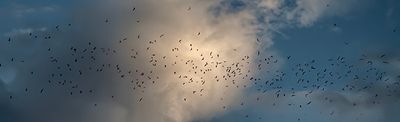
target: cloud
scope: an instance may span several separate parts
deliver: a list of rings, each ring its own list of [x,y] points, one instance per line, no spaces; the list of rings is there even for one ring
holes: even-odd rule
[[[16,5],[14,9],[14,13],[16,17],[23,17],[27,15],[41,13],[53,12],[55,11],[57,7],[55,6],[49,5],[49,6],[33,7],[27,7],[23,5]]]
[[[207,56],[205,60],[209,63],[223,62],[226,61],[232,63],[236,62],[241,63],[243,71],[247,71],[252,66],[240,61],[246,55],[252,57],[257,48],[256,41],[256,26],[250,23],[254,20],[254,16],[245,11],[240,11],[234,14],[223,13],[215,17],[209,10],[213,5],[218,4],[218,1],[196,1],[192,2],[170,1],[139,1],[132,4],[137,6],[134,17],[139,19],[140,23],[133,23],[132,28],[127,28],[127,35],[131,35],[134,40],[128,43],[129,47],[135,49],[142,55],[146,56],[154,53],[158,56],[166,56],[168,60],[161,62],[167,66],[167,70],[163,69],[155,69],[149,64],[145,63],[147,60],[140,61],[131,67],[138,67],[139,70],[150,69],[143,72],[154,72],[158,75],[150,77],[160,77],[155,86],[148,84],[144,93],[135,93],[128,105],[134,107],[130,110],[129,121],[190,121],[197,118],[209,118],[219,113],[224,111],[223,106],[229,106],[234,99],[241,94],[243,89],[238,89],[234,86],[229,84],[231,80],[236,81],[238,86],[242,86],[246,83],[238,77],[230,78],[225,82],[222,77],[220,83],[215,80],[214,76],[223,77],[226,69],[221,67],[215,68],[205,75],[198,71],[192,69],[193,65],[185,65],[184,62],[189,61],[193,61],[195,66],[202,66],[207,62],[202,61],[202,55],[219,55],[220,58],[211,58]],[[125,20],[111,20],[112,22],[125,24]],[[151,40],[157,40],[153,47],[147,43]],[[128,59],[124,57],[120,59],[124,64],[128,64]],[[180,74],[183,77],[188,76],[188,78],[183,80],[178,78]],[[180,52],[170,52],[175,48],[179,48]],[[145,51],[147,47],[154,48],[147,52]],[[142,102],[137,102],[140,98],[144,98]],[[140,39],[136,40],[137,35],[140,35]],[[172,75],[176,71],[178,75]],[[189,82],[191,78],[195,82]],[[177,40],[182,40],[180,44]],[[200,74],[192,73],[196,71]],[[147,83],[152,82],[146,80]],[[191,9],[187,10],[189,6]],[[145,59],[148,57],[141,57]],[[188,85],[181,85],[184,83]]]
[[[355,11],[351,8],[357,3],[357,0],[296,0],[293,6],[285,7],[288,10],[286,15],[286,19],[291,20],[296,23],[301,27],[305,27],[313,25],[317,20],[325,17],[340,16],[346,14],[351,10]]]
[[[245,90],[252,85],[247,81],[250,77],[259,75],[256,69],[257,54],[260,50],[265,55],[276,54],[272,51],[265,51],[272,46],[273,35],[281,29],[298,22],[303,26],[309,26],[323,16],[327,10],[316,1],[303,0],[296,2],[295,8],[290,8],[285,2],[273,0],[257,1],[233,1],[217,0],[213,1],[209,0],[184,1],[176,0],[160,1],[158,0],[122,1],[105,0],[94,3],[86,1],[79,5],[67,15],[71,19],[70,23],[60,24],[59,29],[50,26],[42,31],[34,31],[42,29],[14,29],[7,35],[12,36],[13,43],[1,45],[3,49],[14,53],[5,55],[4,65],[15,67],[17,73],[15,79],[7,79],[5,87],[16,96],[12,103],[16,105],[15,110],[20,110],[27,120],[38,121],[177,121],[208,120],[215,116],[235,108],[238,99],[245,95]],[[94,46],[98,49],[92,54],[84,53],[85,49],[93,50]],[[32,33],[39,38],[27,37],[20,34]],[[11,58],[15,58],[17,63],[7,61]],[[93,55],[96,57],[96,61],[87,58]],[[74,49],[82,53],[76,54],[72,53]],[[58,59],[57,63],[49,62],[54,59]],[[218,68],[212,68],[219,63]],[[133,60],[134,55],[137,59]]]
[[[46,27],[42,27],[40,28],[26,28],[14,29],[11,31],[4,34],[4,36],[9,37],[17,36],[25,34],[26,35],[30,34],[28,33],[33,33],[37,31],[46,31],[47,29]]]

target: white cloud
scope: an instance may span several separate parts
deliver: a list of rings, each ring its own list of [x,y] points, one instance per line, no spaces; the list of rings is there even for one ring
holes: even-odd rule
[[[302,27],[305,27],[313,25],[318,19],[325,17],[336,16],[345,14],[350,10],[351,10],[354,4],[357,3],[357,0],[298,0],[296,1],[296,5],[294,8],[290,8],[287,12],[286,17],[286,19],[291,20],[292,20]]]
[[[36,7],[31,7],[23,5],[15,5],[13,9],[14,9],[13,12],[16,17],[23,17],[27,15],[37,14],[40,13],[44,13],[53,12],[57,10],[57,6],[52,5]]]
[[[47,30],[47,28],[46,27],[43,27],[39,28],[25,28],[13,29],[9,32],[5,33],[4,36],[9,37],[21,35],[26,34],[37,32],[43,32]]]

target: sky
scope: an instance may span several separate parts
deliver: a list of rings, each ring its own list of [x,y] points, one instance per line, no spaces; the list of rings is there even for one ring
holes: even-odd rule
[[[0,8],[0,121],[9,122],[195,122],[347,122],[399,122],[400,118],[396,113],[400,113],[400,14],[400,1],[392,0],[99,0],[95,1],[87,0],[1,0]]]

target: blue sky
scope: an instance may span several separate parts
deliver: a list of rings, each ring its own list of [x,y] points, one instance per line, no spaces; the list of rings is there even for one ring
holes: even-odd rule
[[[10,122],[30,121],[35,122],[44,121],[77,122],[94,121],[119,121],[123,122],[140,121],[216,121],[293,122],[297,121],[314,122],[396,122],[400,119],[395,113],[399,113],[400,103],[399,79],[400,71],[400,2],[393,0],[282,0],[250,0],[183,1],[129,0],[114,1],[106,0],[97,1],[25,0],[5,0],[0,2],[0,54],[0,120]],[[213,51],[228,64],[220,64],[229,67],[230,63],[239,63],[242,69],[236,71],[232,78],[232,82],[214,82],[214,76],[225,77],[225,67],[211,68],[210,74],[189,74],[197,70],[197,66],[201,67],[218,61],[208,51]],[[195,80],[204,81],[203,85],[181,86],[176,74],[187,75]],[[190,51],[176,52],[177,48],[181,50],[196,48],[200,50],[201,56]],[[268,64],[262,64],[263,69],[257,70],[257,66],[268,58]],[[153,69],[152,65],[161,68],[164,64],[172,69]],[[185,65],[191,60],[196,69]],[[211,56],[205,59],[207,64],[202,63],[206,54]],[[135,70],[144,74],[133,75]],[[245,79],[236,72],[243,72]],[[162,43],[153,48],[152,44]],[[156,57],[164,54],[167,58]],[[151,82],[161,85],[151,86]],[[250,56],[248,60],[242,57]],[[303,70],[305,75],[300,75]]]
[[[372,3],[366,4],[361,3],[362,6],[356,6],[355,9],[360,9],[347,13],[346,15],[323,18],[310,27],[298,28],[294,27],[280,31],[285,35],[278,35],[275,39],[273,49],[278,50],[279,54],[285,56],[290,56],[299,63],[306,62],[313,60],[317,60],[322,67],[330,63],[326,60],[330,58],[335,58],[339,56],[347,57],[351,61],[357,60],[363,55],[373,55],[388,54],[398,58],[399,47],[397,48],[400,44],[398,31],[400,18],[399,13],[393,12],[400,9],[396,1],[373,1]],[[355,114],[354,118],[345,120],[336,119],[336,117],[326,117],[327,115],[325,108],[314,107],[300,112],[292,112],[298,110],[282,110],[288,112],[275,114],[269,110],[258,110],[254,108],[247,108],[229,113],[215,118],[213,121],[282,121],[288,122],[295,121],[299,117],[303,119],[302,121],[352,121],[372,121],[370,120],[357,120]],[[251,119],[247,118],[243,120],[243,111],[250,111],[247,115],[256,116]],[[288,70],[294,66],[289,66],[285,64],[284,69]],[[294,86],[290,83],[285,85],[290,88]],[[288,109],[284,107],[279,107],[275,109]],[[333,30],[335,26],[339,30]],[[397,122],[399,118],[392,120]],[[326,113],[321,115],[321,111]],[[375,122],[380,120],[371,120]],[[395,105],[394,108],[400,107]],[[349,82],[347,81],[339,81],[342,82]],[[340,69],[338,71],[345,71]],[[264,113],[263,111],[269,111]]]

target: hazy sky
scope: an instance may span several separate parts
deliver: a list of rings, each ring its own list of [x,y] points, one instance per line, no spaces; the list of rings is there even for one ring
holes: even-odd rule
[[[395,0],[96,0],[1,0],[0,8],[0,122],[154,122],[223,121],[288,122],[399,122],[400,107],[400,2]]]

